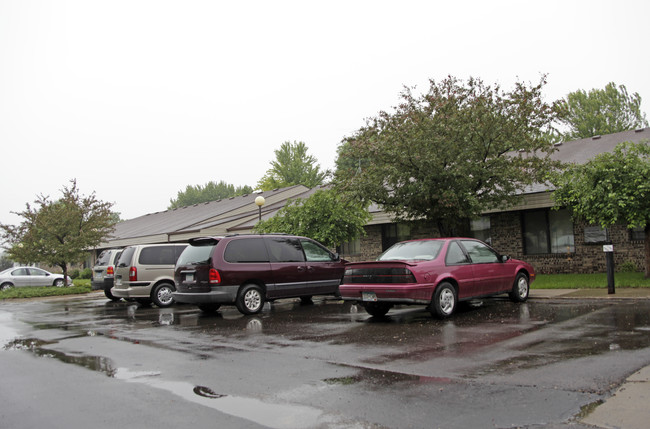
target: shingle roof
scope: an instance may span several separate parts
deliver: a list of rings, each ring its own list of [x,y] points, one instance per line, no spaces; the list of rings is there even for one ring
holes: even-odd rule
[[[580,164],[584,164],[599,154],[613,151],[618,144],[625,142],[630,142],[639,143],[645,141],[650,142],[650,128],[642,128],[634,130],[626,131],[612,134],[587,138],[560,143],[556,145],[557,150],[550,156],[555,160],[561,161],[567,163]],[[548,191],[554,189],[550,184],[535,184],[526,188],[523,194],[529,194]]]
[[[631,142],[638,143],[645,140],[650,142],[650,128],[641,128],[641,129],[626,131],[612,134],[581,139],[562,143],[556,146],[559,150],[552,155],[553,158],[564,162],[569,162],[579,164],[583,164],[593,158],[598,154],[606,152],[612,152],[619,143],[626,142]]]
[[[250,231],[257,221],[259,214],[255,199],[259,196],[263,196],[267,200],[262,210],[263,218],[271,217],[291,199],[306,198],[318,189],[310,189],[301,185],[295,186],[208,202],[166,211],[152,213],[118,223],[110,239],[101,247],[112,247],[123,246],[136,243],[149,243],[173,241],[177,238],[184,240],[189,235],[201,235],[202,231],[209,230],[213,232],[217,230],[223,234],[233,231],[245,230]]]

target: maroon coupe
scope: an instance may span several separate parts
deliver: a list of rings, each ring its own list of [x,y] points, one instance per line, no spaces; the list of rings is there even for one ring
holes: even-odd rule
[[[372,316],[384,316],[394,304],[426,304],[432,315],[442,318],[450,317],[457,308],[457,302],[507,293],[512,301],[523,302],[528,298],[530,284],[535,278],[535,272],[530,264],[500,254],[484,242],[470,238],[438,238],[406,241],[395,244],[372,262],[347,263],[343,280],[339,287],[343,300],[358,301]]]

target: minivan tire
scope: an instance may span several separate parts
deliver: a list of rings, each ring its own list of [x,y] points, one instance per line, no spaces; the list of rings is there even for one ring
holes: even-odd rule
[[[153,288],[151,295],[152,300],[155,305],[161,308],[165,308],[170,306],[174,304],[174,299],[172,294],[175,290],[174,286],[168,283],[160,283]]]
[[[236,300],[236,306],[241,313],[250,315],[259,313],[262,309],[265,301],[264,294],[261,288],[254,284],[248,284],[243,286],[240,290]]]
[[[116,297],[111,293],[110,289],[104,289],[104,293],[106,297],[107,298],[112,301],[116,301],[115,302],[122,300],[121,299],[120,297]]]

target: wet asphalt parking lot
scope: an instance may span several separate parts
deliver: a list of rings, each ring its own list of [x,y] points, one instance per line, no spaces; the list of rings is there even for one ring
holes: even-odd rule
[[[313,305],[303,305],[296,299],[267,304],[260,315],[243,316],[233,307],[223,307],[217,314],[206,315],[188,304],[162,309],[123,302],[114,303],[95,293],[84,297],[0,302],[0,374],[3,386],[0,395],[0,419],[3,427],[22,428],[45,427],[175,427],[201,426],[237,428],[491,428],[524,427],[535,428],[586,428],[579,418],[607,397],[627,376],[650,364],[650,300],[580,300],[544,299],[518,304],[499,298],[466,305],[449,320],[436,320],[421,306],[392,309],[386,318],[372,318],[359,306],[332,299],[314,299]]]

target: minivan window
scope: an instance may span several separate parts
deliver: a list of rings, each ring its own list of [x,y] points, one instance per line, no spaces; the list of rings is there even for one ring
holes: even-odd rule
[[[141,250],[138,262],[143,265],[174,265],[178,256],[175,251],[175,246],[157,246],[155,247],[146,247]]]
[[[310,240],[300,239],[307,261],[312,262],[328,262],[334,260],[334,258],[330,251],[326,249],[318,244]]]
[[[122,267],[131,265],[132,258],[134,254],[135,250],[135,247],[127,247],[120,256],[119,261],[117,265]]]
[[[191,245],[186,248],[180,256],[177,262],[178,265],[198,265],[209,264],[212,252],[216,245],[212,244],[213,245]]]
[[[111,250],[105,250],[100,253],[100,254],[95,264],[97,266],[102,266],[109,265],[110,263]]]
[[[297,239],[282,237],[274,237],[272,238],[267,238],[266,242],[269,248],[269,255],[272,262],[304,262],[305,258],[299,240]]]
[[[224,260],[228,262],[235,263],[269,262],[269,257],[262,238],[243,238],[233,240],[228,243],[224,253]]]

